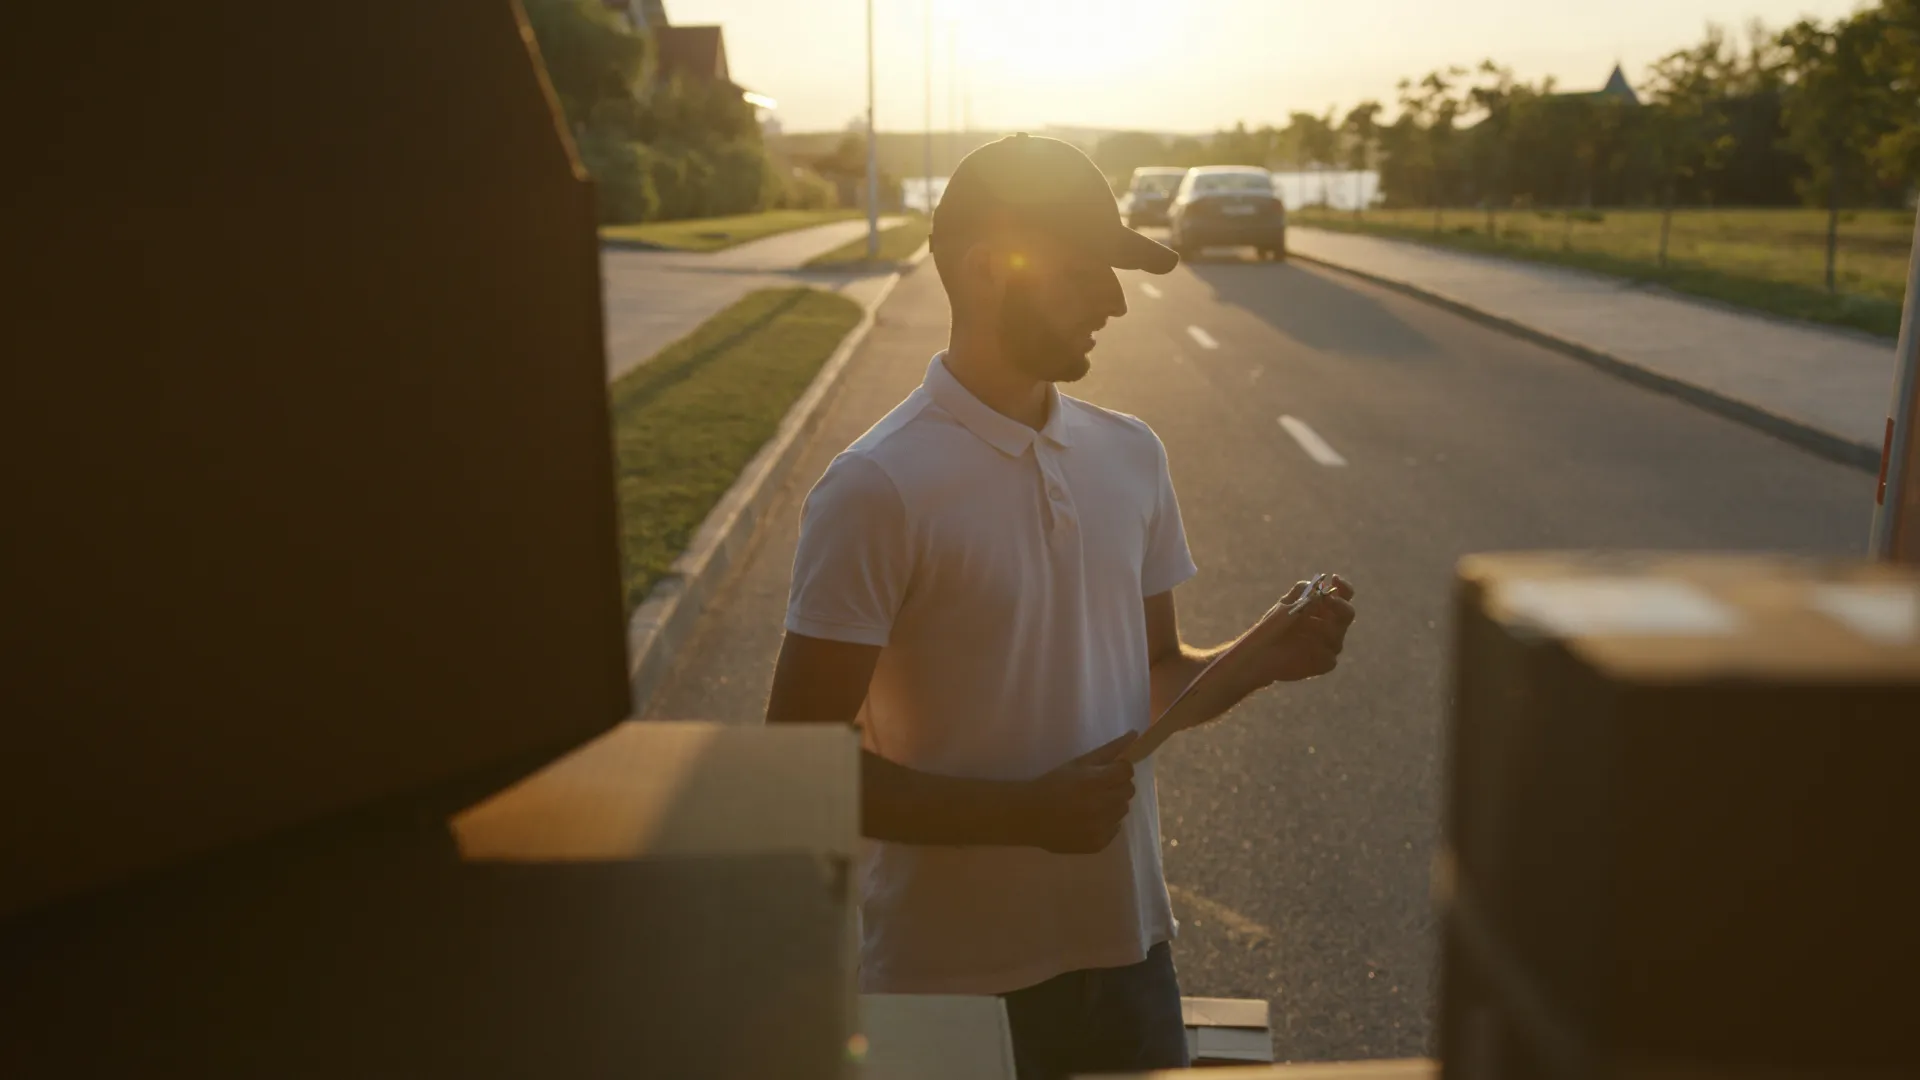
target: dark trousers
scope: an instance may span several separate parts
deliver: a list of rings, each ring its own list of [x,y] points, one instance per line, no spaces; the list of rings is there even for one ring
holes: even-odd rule
[[[1069,972],[1028,988],[1002,995],[1006,1005],[1019,1080],[1060,1080],[1081,1074],[1179,1068],[1189,1064],[1178,982],[1168,942],[1155,944],[1144,961],[1124,967]]]

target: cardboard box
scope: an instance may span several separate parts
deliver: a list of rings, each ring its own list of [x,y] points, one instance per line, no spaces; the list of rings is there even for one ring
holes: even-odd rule
[[[859,743],[851,729],[824,725],[738,725],[691,721],[628,721],[451,819],[451,831],[464,859],[483,861],[615,860],[662,856],[798,852],[824,855],[849,863],[857,856],[859,839]]]
[[[1912,766],[1920,757],[1920,575],[1884,566],[1763,557],[1512,555],[1468,558],[1460,568],[1443,894],[1446,909],[1440,1055],[1452,1075],[1627,1076],[1684,1063],[1711,1072],[1761,1066],[1839,1076],[1910,1066],[1911,972],[1920,961],[1920,883],[1894,853],[1915,823]]]
[[[846,728],[629,723],[478,804],[456,792],[343,818],[0,924],[0,1076],[135,1076],[792,1077],[833,1080],[846,1076],[854,1029],[850,853],[857,824],[857,738]]]
[[[1270,1063],[1274,1057],[1267,1001],[1255,999],[1182,998],[1183,1019],[1187,1029],[1189,1061],[1195,1066]]]
[[[861,1032],[865,1039],[859,1075],[867,1080],[1016,1080],[1010,1032],[1004,1003],[996,996],[865,994],[860,996]]]
[[[1179,1070],[1164,1070],[1121,1077],[1110,1077],[1106,1080],[1432,1080],[1439,1075],[1436,1062],[1426,1059],[1401,1059],[1342,1063],[1321,1063]]]

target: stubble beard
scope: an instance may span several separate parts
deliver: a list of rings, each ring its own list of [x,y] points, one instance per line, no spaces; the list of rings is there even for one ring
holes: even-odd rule
[[[1050,383],[1075,382],[1085,377],[1091,369],[1090,355],[1055,330],[1033,304],[1021,284],[1011,283],[1002,299],[1000,332],[1002,346],[1009,361],[1017,370],[1037,380]]]

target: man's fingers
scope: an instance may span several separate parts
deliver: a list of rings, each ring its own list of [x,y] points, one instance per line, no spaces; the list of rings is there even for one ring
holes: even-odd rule
[[[1330,576],[1330,589],[1333,594],[1343,600],[1351,601],[1354,597],[1355,593],[1351,584],[1336,573]]]
[[[1308,608],[1307,619],[1310,625],[1333,627],[1343,634],[1354,620],[1356,612],[1352,605],[1345,601],[1333,596],[1327,596],[1318,599]]]
[[[1137,732],[1128,731],[1115,739],[1075,759],[1077,764],[1103,764],[1113,761],[1134,741],[1139,737]],[[1128,764],[1129,772],[1132,767]]]

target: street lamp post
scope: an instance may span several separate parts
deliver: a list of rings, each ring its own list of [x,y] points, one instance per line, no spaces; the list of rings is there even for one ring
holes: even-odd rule
[[[1920,565],[1920,438],[1916,438],[1915,425],[1920,419],[1920,219],[1915,224],[1914,246],[1909,256],[1909,272],[1902,325],[1896,350],[1896,375],[1885,431],[1883,452],[1870,545],[1871,554],[1880,559]]]
[[[877,131],[875,126],[874,89],[875,79],[873,17],[873,0],[866,0],[867,87],[867,188],[868,232],[867,255],[869,261],[877,261],[879,253],[878,209],[879,187],[877,156]]]
[[[933,101],[932,97],[933,69],[932,23],[933,7],[932,0],[925,0],[924,8],[924,121],[923,173],[921,182],[923,209],[930,217],[933,209],[933,200],[931,183],[933,168]]]

